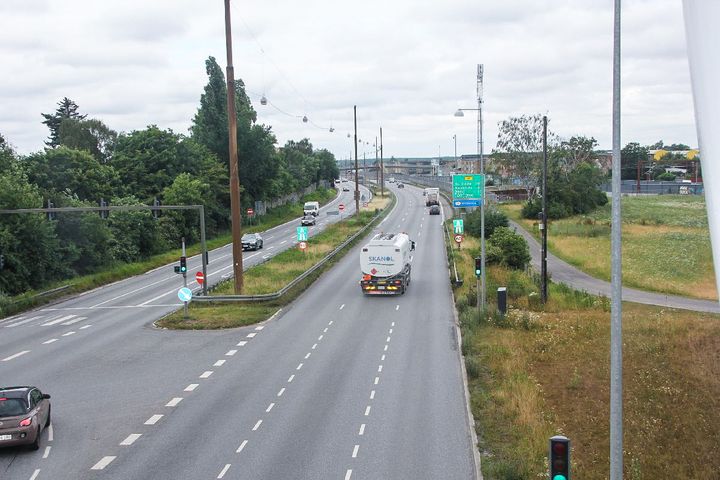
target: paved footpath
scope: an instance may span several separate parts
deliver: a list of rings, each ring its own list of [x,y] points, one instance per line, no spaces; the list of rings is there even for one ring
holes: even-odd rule
[[[548,252],[548,271],[552,280],[557,283],[563,283],[575,289],[598,295],[610,297],[611,289],[611,283],[592,277]],[[703,312],[720,313],[720,303],[715,301],[696,299],[685,297],[645,291],[623,287],[621,296],[624,301]],[[540,272],[541,247],[539,242],[527,231],[515,222],[510,221],[510,226],[527,240],[532,258],[531,263]]]

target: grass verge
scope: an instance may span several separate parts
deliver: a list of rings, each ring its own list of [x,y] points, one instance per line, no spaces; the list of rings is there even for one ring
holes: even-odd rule
[[[705,204],[702,198],[683,196],[664,195],[652,197],[622,197],[623,223],[622,239],[623,285],[645,290],[711,300],[718,299],[715,281]],[[610,207],[606,205],[589,215],[580,215],[551,222],[548,231],[548,247],[552,253],[594,277],[610,281]],[[539,232],[536,221],[520,218],[521,204],[507,204],[500,208],[539,240]]]
[[[318,262],[349,237],[371,222],[377,210],[384,209],[386,215],[391,201],[386,192],[385,198],[376,194],[366,208],[361,208],[361,215],[328,226],[324,231],[310,238],[305,252],[292,248],[280,253],[263,263],[250,268],[244,274],[244,294],[260,294],[275,293]],[[280,299],[266,302],[240,303],[194,303],[190,306],[188,319],[184,319],[184,312],[179,310],[158,321],[156,325],[163,328],[184,329],[214,329],[239,327],[265,320],[281,307],[290,303],[322,274],[339,260],[344,254],[340,254],[316,272],[297,285]],[[225,295],[234,293],[234,285],[232,279],[220,284],[213,290],[213,294]],[[363,238],[359,237],[345,249],[345,253]]]
[[[488,269],[489,310],[494,312],[496,286],[508,286],[510,311],[507,316],[480,315],[475,306],[476,296],[472,258],[479,247],[479,240],[467,235],[462,250],[455,252],[464,285],[454,290],[463,335],[462,350],[466,362],[472,410],[475,417],[485,479],[520,479],[547,478],[547,438],[561,432],[573,442],[572,467],[574,478],[605,479],[609,477],[609,301],[552,284],[547,305],[543,310],[537,302],[537,286],[529,274],[493,266]],[[720,417],[716,413],[720,405],[720,316],[626,303],[623,307],[624,363],[624,452],[625,478],[632,480],[664,478],[715,478],[720,468]]]
[[[0,318],[11,315],[101,286],[131,277],[168,264],[177,261],[181,254],[181,249],[175,249],[137,262],[115,265],[101,271],[53,283],[47,286],[46,290],[51,290],[66,285],[70,287],[55,295],[37,296],[41,292],[29,291],[17,296],[9,297],[0,296]],[[302,209],[304,201],[320,201],[323,205],[336,197],[336,189],[321,189],[304,196],[300,202],[268,210],[267,214],[257,219],[255,224],[242,226],[245,233],[267,230],[303,215]],[[225,233],[212,239],[207,240],[207,249],[211,250],[226,245],[232,241],[231,234]],[[199,243],[187,246],[187,257],[199,254],[201,250]]]

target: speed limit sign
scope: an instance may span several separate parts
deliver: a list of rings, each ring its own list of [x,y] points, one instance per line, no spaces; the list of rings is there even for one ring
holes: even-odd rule
[[[300,249],[301,250],[305,250],[307,247],[307,243],[303,241],[301,242],[299,242],[298,246]]]
[[[458,244],[462,243],[463,239],[463,235],[457,234],[454,238],[457,244],[458,242]]]

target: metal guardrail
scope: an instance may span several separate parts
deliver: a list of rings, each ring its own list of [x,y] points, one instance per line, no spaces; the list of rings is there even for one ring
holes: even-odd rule
[[[48,296],[67,290],[72,287],[71,283],[63,286],[55,288],[50,290],[44,291],[26,298],[18,301],[12,302],[14,304],[18,304],[23,303],[29,301],[33,299],[40,298]]]
[[[350,244],[369,229],[373,227],[377,221],[389,212],[394,207],[396,200],[393,196],[393,202],[372,218],[370,222],[364,227],[347,239],[312,267],[304,272],[293,280],[280,290],[276,292],[268,294],[248,295],[231,295],[201,296],[193,297],[193,301],[210,302],[262,302],[276,300],[280,298],[331,260]]]

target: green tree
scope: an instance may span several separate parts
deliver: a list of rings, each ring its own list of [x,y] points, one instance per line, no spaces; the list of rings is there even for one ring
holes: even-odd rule
[[[552,154],[558,161],[560,166],[565,172],[569,172],[573,170],[582,163],[592,164],[596,158],[595,149],[598,144],[594,137],[573,136],[568,140],[563,140],[557,147],[553,149]]]
[[[333,182],[335,178],[339,178],[339,171],[334,154],[325,149],[322,149],[314,152],[314,156],[319,160],[319,176],[321,180],[325,180],[329,182]]]
[[[209,185],[187,173],[183,173],[177,176],[172,184],[164,189],[162,196],[166,204],[179,205],[192,205],[207,204],[207,199],[211,197],[209,190]],[[188,243],[194,243],[200,240],[198,212],[193,210],[185,211],[170,211],[163,218],[162,226],[166,226],[172,221],[173,227],[167,229],[163,228],[163,233],[170,233],[171,237],[166,237],[167,243],[171,244],[178,241],[183,236]]]
[[[169,247],[160,234],[160,229],[158,225],[158,221],[154,219],[150,211],[117,211],[111,213],[107,220],[107,224],[112,233],[112,238],[110,250],[114,259],[123,262],[133,262],[163,251]],[[114,197],[110,202],[114,205],[136,205],[141,204],[136,197],[131,196],[125,197]],[[171,246],[177,246],[177,242]]]
[[[97,160],[101,163],[105,164],[109,162],[117,137],[117,133],[109,128],[101,120],[91,119],[65,118],[60,123],[58,138],[59,144],[78,150],[84,150],[90,153]]]
[[[55,223],[55,230],[61,245],[61,251],[59,256],[65,264],[69,265],[76,274],[84,274],[93,272],[113,263],[112,251],[113,235],[105,220],[100,217],[98,213],[68,213],[57,215]],[[82,202],[73,197],[67,197],[58,201],[58,206],[72,206],[76,207],[97,205],[87,202]]]
[[[206,146],[209,150],[216,154],[221,161],[228,162],[228,142],[227,89],[224,75],[215,58],[211,56],[205,62],[208,81],[200,100],[200,106],[193,119],[190,130],[193,139],[199,143]]]
[[[520,269],[525,268],[531,258],[528,245],[524,238],[507,227],[498,227],[489,239],[489,242],[500,249],[502,253],[502,259],[501,263],[511,268]]]
[[[16,155],[14,149],[0,132],[0,173],[4,173],[10,170],[17,161]]]
[[[64,146],[59,147],[30,155],[22,162],[28,174],[29,180],[44,190],[47,196],[52,196],[56,193],[63,192],[76,195],[79,199],[91,201],[95,204],[101,198],[110,198],[114,193],[119,181],[117,173],[112,166],[102,164],[86,151],[75,150]]]
[[[636,142],[630,142],[621,151],[621,178],[624,180],[637,178],[637,170],[639,162],[640,163],[648,165],[648,148],[643,146]]]
[[[489,238],[494,232],[497,227],[507,227],[509,223],[507,216],[502,212],[495,208],[486,208],[485,213],[485,238]],[[481,237],[481,213],[480,209],[476,209],[465,216],[464,227],[467,233],[476,237]]]
[[[64,119],[76,119],[83,120],[86,116],[78,113],[79,106],[73,101],[66,97],[65,97],[57,103],[58,107],[55,112],[51,114],[41,113],[42,117],[46,119],[42,123],[46,125],[50,130],[50,134],[48,139],[45,143],[52,148],[57,147],[59,144],[60,125]]]

